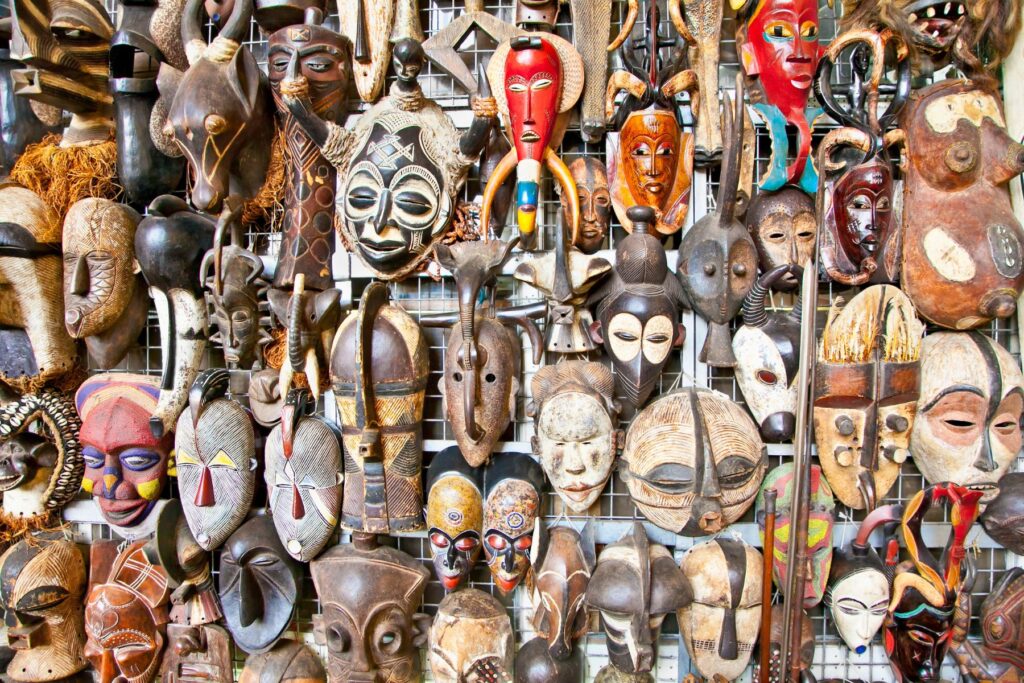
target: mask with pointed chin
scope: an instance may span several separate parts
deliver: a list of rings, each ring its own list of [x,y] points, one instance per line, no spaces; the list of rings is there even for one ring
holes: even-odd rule
[[[744,69],[748,76],[758,78],[766,100],[784,112],[802,112],[806,104],[820,55],[818,40],[819,26],[817,0],[760,0],[746,25],[742,43],[742,58]]]
[[[558,113],[562,82],[560,57],[554,46],[544,39],[535,38],[528,41],[514,41],[506,59],[504,91],[507,99],[511,131],[518,158],[516,195],[517,203],[517,222],[522,233],[532,233],[536,225],[536,215],[539,199],[539,180],[545,149],[549,146]]]
[[[481,552],[481,535],[483,519],[482,472],[480,468],[469,466],[458,447],[449,447],[435,455],[429,467],[427,482],[427,504],[425,513],[435,574],[446,591],[453,591],[466,581]]]

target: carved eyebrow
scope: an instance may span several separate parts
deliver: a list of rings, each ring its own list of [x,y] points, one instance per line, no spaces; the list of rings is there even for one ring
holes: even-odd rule
[[[983,391],[976,386],[963,384],[955,384],[943,389],[930,401],[921,409],[921,412],[927,412],[932,408],[945,396],[953,393],[962,392],[967,392],[977,395],[982,398],[985,398]]]
[[[866,609],[868,608],[868,605],[862,601],[851,596],[847,596],[849,597],[844,597],[837,601],[837,602],[841,603],[852,602]]]

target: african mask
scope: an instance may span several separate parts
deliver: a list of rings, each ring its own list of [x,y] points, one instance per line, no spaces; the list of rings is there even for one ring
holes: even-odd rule
[[[1009,550],[1019,555],[1024,554],[1024,473],[1007,473],[998,480],[998,494],[986,506],[980,520],[989,536]]]
[[[251,505],[255,487],[255,434],[251,418],[241,405],[225,396],[228,388],[229,374],[226,370],[207,370],[200,374],[190,391],[188,408],[178,419],[175,435],[175,459],[181,503],[192,534],[203,549],[208,551],[219,547],[243,521]]]
[[[301,567],[286,551],[269,516],[259,516],[248,520],[227,539],[220,553],[220,572],[218,578],[218,592],[224,615],[224,621],[235,643],[246,652],[261,652],[273,647],[289,624],[298,595]]]
[[[902,285],[923,318],[953,329],[973,329],[995,318],[1007,318],[1016,311],[1016,299],[1024,284],[1024,233],[1009,204],[1008,182],[1024,170],[1024,148],[1007,135],[999,96],[988,85],[959,79],[943,81],[912,93],[900,116],[900,128],[905,132],[907,160],[903,201],[903,247],[901,261]]]
[[[190,194],[191,203],[200,211],[219,212],[226,197],[232,193],[246,200],[254,197],[264,182],[270,158],[271,144],[275,132],[268,82],[249,49],[241,44],[248,35],[254,0],[239,0],[213,42],[207,47],[201,25],[204,12],[203,0],[187,0],[182,18],[182,38],[185,45],[189,65],[174,93],[164,129],[166,135],[171,136],[187,158],[193,183]]]
[[[358,95],[363,102],[376,102],[380,97],[391,59],[392,47],[391,35],[395,26],[398,1],[391,0],[381,3],[368,2],[364,0],[341,0],[338,6],[340,31],[353,46],[352,72]]]
[[[253,654],[247,657],[244,668],[239,679],[239,683],[326,683],[326,674],[321,661],[317,654],[304,644],[290,640],[281,640],[272,648],[266,652]]]
[[[707,214],[685,233],[680,245],[679,264],[676,274],[693,309],[708,321],[708,333],[698,359],[714,367],[735,367],[736,360],[732,352],[727,325],[739,310],[744,298],[752,288],[756,279],[757,255],[754,242],[744,226],[735,216],[742,147],[741,134],[745,109],[742,79],[737,75],[735,92],[737,105],[734,113],[728,92],[724,95],[725,127],[725,154],[715,212]]]
[[[567,226],[575,239],[579,225],[579,203],[571,173],[554,150],[564,129],[564,124],[559,115],[570,110],[578,99],[583,87],[583,62],[574,47],[562,38],[548,32],[514,37],[498,45],[487,66],[487,78],[496,94],[497,105],[505,120],[506,133],[514,145],[484,187],[480,223],[487,226],[494,195],[515,167],[517,178],[516,190],[517,225],[524,238],[529,238],[536,228],[540,197],[541,168],[546,166],[556,178],[570,206],[571,220]]]
[[[1024,633],[1021,626],[1024,615],[1024,568],[1014,567],[1007,570],[983,602],[981,608],[982,633],[986,652],[997,662],[1009,664],[1020,672],[1024,670]]]
[[[789,311],[767,312],[766,301],[770,289],[802,272],[802,267],[783,264],[775,267],[761,276],[743,302],[743,325],[734,333],[732,345],[737,362],[735,376],[746,403],[759,427],[762,438],[771,443],[783,442],[793,437],[796,425],[797,399],[797,383],[799,368],[801,307],[798,299]]]
[[[481,468],[468,465],[457,447],[449,447],[436,454],[430,464],[427,479],[427,504],[425,514],[435,574],[446,591],[453,591],[466,581],[481,552],[481,539],[483,520],[483,480]]]
[[[483,518],[485,557],[496,586],[503,595],[512,592],[530,570],[531,549],[538,520],[543,514],[544,494],[544,473],[540,465],[527,454],[515,453],[504,453],[488,466],[484,474],[485,482]]]
[[[813,420],[816,445],[824,473],[839,500],[853,509],[873,509],[876,503],[888,493],[910,451],[921,378],[928,376],[921,365],[923,325],[917,318],[911,301],[895,286],[878,285],[863,290],[842,307],[832,306],[822,334],[815,372]]]
[[[921,390],[917,408],[919,416],[914,425],[909,448],[915,464],[928,483],[949,482],[986,489],[986,502],[995,496],[997,483],[1015,460],[1021,448],[1021,419],[1024,412],[1024,382],[1018,362],[997,342],[976,332],[963,333],[943,332],[930,335],[922,343]]]
[[[343,529],[373,533],[390,533],[422,529],[422,420],[429,364],[427,343],[416,321],[399,306],[389,303],[388,286],[375,281],[364,290],[358,311],[351,313],[338,329],[331,355],[331,381],[338,408],[343,437],[346,484],[343,499],[341,525]]]
[[[613,378],[608,368],[600,363],[572,360],[540,368],[532,379],[532,400],[526,411],[535,419],[535,433],[531,441],[534,454],[539,456],[545,473],[566,507],[574,513],[585,513],[598,499],[610,476],[615,455],[622,441],[622,432],[617,428],[619,407],[613,396]]]
[[[650,206],[635,206],[627,211],[633,226],[632,234],[617,242],[614,274],[591,293],[588,301],[595,309],[598,320],[592,324],[589,331],[595,342],[603,343],[616,371],[616,378],[620,392],[631,406],[640,407],[645,403],[673,350],[683,345],[686,329],[678,322],[680,309],[685,308],[685,299],[679,283],[667,266],[667,260],[663,246],[651,232],[656,213]]]
[[[720,393],[698,388],[689,388],[665,394],[656,399],[635,417],[627,431],[620,470],[631,497],[644,516],[663,529],[689,536],[709,535],[718,532],[741,517],[752,505],[766,470],[765,449],[754,424],[744,409]]]
[[[1016,667],[1007,659],[1020,661],[1021,644],[1016,642],[1021,588],[1024,584],[1020,578],[1021,568],[1010,568],[1003,576],[983,602],[982,631],[984,640],[980,642],[968,640],[973,611],[972,577],[968,576],[964,589],[957,596],[953,619],[950,652],[962,675],[997,683],[1019,683],[1022,669]],[[1008,601],[1004,609],[1003,600]]]
[[[818,466],[811,466],[810,478],[809,510],[807,536],[807,554],[809,566],[801,597],[803,608],[810,608],[816,605],[823,599],[833,555],[832,535],[835,522],[834,514],[835,502],[832,491]],[[782,591],[787,584],[787,565],[789,552],[793,551],[791,540],[799,537],[793,523],[797,513],[793,496],[795,483],[793,463],[786,463],[773,469],[765,478],[756,502],[756,518],[761,531],[761,539],[763,543],[765,517],[764,502],[764,490],[773,489],[777,492],[776,517],[772,563],[775,585]]]
[[[728,680],[738,679],[748,665],[759,631],[762,607],[762,556],[758,550],[740,540],[725,538],[718,538],[694,546],[684,554],[681,567],[693,593],[692,603],[680,610],[678,615],[680,627],[690,657],[700,674],[709,680],[714,676]]]
[[[212,624],[196,625],[169,624],[167,628],[168,644],[162,667],[163,682],[168,683],[204,683],[208,681],[229,680],[232,676],[231,643],[230,636],[224,628]]]
[[[7,642],[14,651],[14,656],[7,668],[7,675],[12,681],[25,682],[59,681],[85,668],[82,601],[86,585],[86,570],[83,556],[75,543],[57,533],[43,535],[20,541],[0,556],[0,599],[6,612]]]
[[[64,219],[63,240],[65,324],[68,334],[77,339],[84,338],[90,356],[101,369],[109,369],[121,361],[130,346],[136,342],[146,323],[149,305],[146,289],[134,257],[134,240],[140,216],[126,205],[99,198],[85,198],[72,205]]]
[[[601,249],[608,234],[612,209],[606,168],[600,159],[590,156],[583,156],[581,151],[581,156],[568,165],[569,170],[575,183],[580,206],[580,218],[579,231],[575,246],[586,254],[593,254]],[[559,193],[564,225],[571,226],[572,216],[568,198],[561,196],[560,186],[556,189]]]
[[[105,582],[94,583],[85,607],[85,631],[87,638],[84,653],[97,674],[99,683],[115,683],[122,680],[131,683],[147,683],[155,679],[166,640],[167,606],[169,591],[168,578],[163,569],[149,562],[145,550],[146,541],[135,541],[117,555]]]
[[[0,359],[0,380],[19,391],[28,391],[46,381],[54,380],[72,369],[77,363],[77,348],[63,325],[64,305],[61,283],[61,224],[55,213],[34,193],[17,185],[0,183],[0,290],[0,344],[6,351]]]
[[[532,622],[539,636],[546,639],[548,652],[551,659],[562,661],[569,659],[574,649],[574,641],[586,633],[589,622],[585,599],[590,579],[596,564],[593,529],[587,525],[582,535],[569,527],[557,527],[550,529],[543,551],[543,560],[535,571],[533,600],[535,607]]]
[[[45,524],[49,513],[58,512],[76,495],[81,484],[84,467],[79,434],[82,425],[70,396],[51,388],[45,388],[37,393],[24,394],[0,407],[0,430],[4,435],[0,442],[0,492],[3,496],[0,520],[14,529],[37,522]]]
[[[449,594],[442,600],[430,626],[428,659],[433,679],[439,683],[462,683],[466,681],[502,681],[510,678],[515,650],[512,626],[504,607],[494,596],[477,589],[470,588]]]
[[[814,255],[817,226],[814,198],[796,187],[788,186],[777,191],[757,193],[745,215],[745,224],[753,239],[758,255],[761,272],[766,273],[782,265],[801,266]],[[775,283],[774,288],[781,291],[789,291],[799,288],[799,278],[795,276],[795,271],[791,271]]]
[[[666,615],[686,607],[692,600],[692,591],[684,573],[677,567],[671,555],[664,546],[650,543],[641,523],[634,522],[632,529],[617,542],[607,545],[600,554],[586,594],[586,605],[600,613],[602,627],[606,635],[609,660],[614,668],[627,674],[641,674],[650,672],[655,662],[657,638]]]
[[[150,430],[149,419],[157,403],[159,392],[159,379],[148,376],[118,373],[95,375],[82,384],[75,395],[75,404],[82,421],[80,439],[85,466],[82,488],[96,499],[103,518],[114,528],[133,527],[145,521],[159,498],[167,478],[169,453],[174,443],[173,431],[158,439]]]
[[[520,28],[530,31],[536,31],[553,32],[558,18],[561,3],[556,0],[516,0],[515,5],[515,12],[514,23]]]
[[[429,574],[419,561],[393,548],[376,546],[375,540],[357,533],[350,545],[334,546],[309,565],[323,612],[313,620],[318,642],[327,646],[327,676],[329,683],[360,681],[380,683],[411,683],[420,679],[418,647],[426,645],[429,616],[418,612]]]
[[[158,438],[171,431],[179,415],[186,405],[188,392],[198,374],[206,346],[207,313],[200,275],[202,259],[212,245],[215,225],[208,217],[192,211],[182,199],[165,194],[150,203],[148,215],[139,224],[135,237],[135,255],[156,305],[160,329],[162,367],[159,401],[154,406],[149,425]]]
[[[265,449],[265,476],[274,523],[285,549],[297,560],[307,562],[318,554],[330,539],[337,524],[342,497],[343,472],[342,467],[340,435],[332,424],[313,414],[315,406],[307,389],[294,389],[289,392],[282,410],[281,421],[269,435]]]

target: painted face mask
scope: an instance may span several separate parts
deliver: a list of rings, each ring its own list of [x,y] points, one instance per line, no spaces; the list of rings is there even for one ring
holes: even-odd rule
[[[568,361],[541,368],[534,376],[532,382],[532,400],[527,412],[534,417],[536,434],[532,437],[532,447],[553,487],[567,507],[574,512],[583,513],[596,502],[610,475],[615,455],[622,438],[621,431],[617,429],[618,405],[613,399],[613,380],[609,369],[599,363],[580,361]]]
[[[149,421],[159,396],[159,378],[147,376],[118,373],[93,376],[77,390],[75,404],[82,421],[80,440],[86,467],[82,487],[96,499],[104,519],[114,528],[132,528],[146,521],[160,495],[167,479],[169,454],[174,442],[173,431],[158,439],[151,433]]]
[[[925,375],[921,366],[921,340],[925,327],[916,317],[911,301],[896,287],[881,285],[864,289],[843,308],[833,307],[826,322],[816,364],[813,417],[815,438],[822,468],[836,495],[844,504],[855,509],[873,509],[877,501],[886,495],[898,477],[901,463],[908,457],[921,377]]]
[[[574,245],[586,254],[593,254],[602,248],[609,231],[610,218],[612,212],[608,178],[605,165],[598,159],[591,156],[581,156],[569,164],[569,170],[575,183],[580,206],[580,221],[578,237]],[[562,197],[559,186],[559,193],[564,225],[569,226],[572,220],[571,208],[567,197]]]
[[[82,601],[86,585],[86,571],[84,559],[76,544],[57,533],[34,537],[31,541],[21,540],[0,556],[0,599],[6,612],[7,642],[15,653],[5,672],[14,681],[35,682],[64,680],[85,668],[83,608]]]
[[[655,216],[652,208],[639,206],[628,209],[634,232],[617,242],[614,274],[590,294],[589,303],[596,306],[597,321],[590,326],[590,333],[596,343],[603,343],[616,371],[617,386],[630,405],[638,407],[645,403],[673,350],[681,346],[685,338],[685,328],[678,322],[679,312],[685,305],[685,298],[677,280],[667,266],[665,251],[659,240],[650,233]]]
[[[753,239],[757,250],[760,268],[764,274],[782,265],[802,266],[804,262],[813,257],[817,230],[814,200],[811,196],[795,187],[787,186],[775,192],[759,192],[751,203],[745,215],[745,224]],[[799,279],[791,271],[775,284],[774,288],[784,292],[796,289],[799,285]]]
[[[830,278],[843,284],[864,284],[870,275],[872,281],[891,281],[898,272],[896,261],[898,253],[898,217],[894,216],[892,168],[886,163],[870,163],[856,166],[833,183],[826,183],[824,213],[829,259],[825,261],[825,268]]]
[[[1009,550],[1019,555],[1024,554],[1024,473],[1007,473],[998,480],[998,495],[987,504],[981,517],[981,522],[989,536]]]
[[[825,590],[833,555],[832,535],[835,522],[834,514],[835,502],[832,492],[819,467],[812,465],[807,540],[810,566],[802,593],[803,608],[810,608],[822,601]],[[797,535],[792,523],[795,518],[793,487],[795,482],[792,463],[787,463],[774,468],[766,477],[757,498],[755,515],[760,528],[763,544],[764,524],[764,490],[773,489],[777,492],[775,534],[774,538],[773,575],[776,587],[783,590],[786,585],[788,554],[790,550],[790,540]]]
[[[756,549],[739,540],[720,538],[699,544],[688,550],[682,561],[681,568],[693,592],[693,602],[678,612],[679,624],[691,659],[701,675],[708,679],[716,676],[728,680],[737,679],[747,667],[758,636],[761,616],[762,556]]]
[[[281,423],[272,431],[267,440],[265,456],[265,476],[274,523],[283,544],[291,556],[302,562],[308,562],[325,547],[336,527],[342,500],[342,484],[343,478],[340,439],[336,429],[327,421],[311,414],[316,407],[307,389],[292,389],[282,409]]]
[[[270,651],[251,655],[246,659],[244,668],[239,679],[239,683],[326,683],[326,674],[319,656],[304,644],[289,640],[280,640]]]
[[[721,394],[703,389],[689,388],[660,396],[634,418],[625,437],[620,473],[634,502],[646,517],[663,529],[690,536],[715,534],[741,517],[752,505],[766,470],[765,450],[754,424],[744,409]]]
[[[574,641],[586,633],[589,621],[585,601],[590,579],[596,565],[596,558],[592,527],[586,526],[582,535],[570,527],[556,527],[550,530],[543,552],[543,560],[535,573],[533,602],[536,606],[532,621],[539,636],[546,639],[549,658],[563,662],[571,657],[574,647]]]
[[[168,647],[162,666],[163,675],[169,680],[175,683],[204,683],[211,680],[226,680],[232,677],[231,640],[229,634],[224,628],[211,624],[195,626],[172,623],[167,626],[168,638]]]
[[[650,673],[655,659],[657,638],[666,615],[687,606],[692,600],[691,586],[665,547],[650,543],[641,523],[635,522],[630,532],[618,541],[607,546],[601,552],[586,595],[587,606],[600,612],[602,627],[606,634],[609,659],[614,669],[629,674]]]
[[[538,518],[543,512],[544,472],[540,465],[527,454],[506,453],[493,461],[485,471],[484,520],[484,553],[496,585],[503,595],[512,592],[530,569],[531,548]]]
[[[446,591],[453,591],[467,579],[480,554],[483,519],[483,490],[482,471],[466,462],[457,447],[449,447],[435,455],[429,467],[427,478],[427,496],[426,521],[435,574]]]
[[[997,483],[1016,458],[1021,448],[1021,419],[1024,412],[1024,382],[1019,365],[1007,351],[995,341],[976,332],[964,333],[943,332],[927,336],[922,346],[921,390],[910,448],[915,464],[929,483],[949,482],[986,489],[986,503],[998,492]]]
[[[429,617],[418,612],[429,573],[418,561],[403,552],[387,547],[377,547],[374,539],[357,533],[352,544],[333,547],[309,565],[323,612],[314,618],[314,627],[318,642],[327,646],[327,670],[329,683],[360,681],[383,683],[411,683],[420,679],[418,647],[426,645]]]
[[[512,627],[504,607],[496,598],[480,590],[471,588],[446,595],[440,604],[430,628],[428,659],[433,679],[439,683],[461,683],[469,681],[497,681],[510,680],[515,650]]]

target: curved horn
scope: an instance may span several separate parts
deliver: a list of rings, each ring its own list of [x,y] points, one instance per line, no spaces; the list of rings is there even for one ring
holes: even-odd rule
[[[759,328],[765,326],[768,318],[765,306],[765,301],[768,291],[767,287],[761,283],[764,278],[759,278],[754,284],[752,288],[743,301],[742,306],[742,318],[745,325]]]
[[[565,164],[549,146],[545,151],[544,158],[545,164],[559,183],[562,189],[562,196],[567,199],[569,203],[571,222],[571,244],[577,244],[581,212],[577,187],[574,178]]]
[[[671,76],[662,86],[661,91],[665,97],[671,98],[682,92],[692,93],[699,90],[699,81],[696,72],[691,69],[687,69]]]
[[[668,0],[667,7],[671,22],[679,34],[688,44],[693,45],[696,41],[686,24],[681,5],[681,0]]]
[[[832,173],[842,170],[847,166],[846,162],[832,160],[832,153],[837,147],[848,146],[856,148],[867,154],[871,152],[872,142],[870,136],[864,131],[857,128],[845,127],[830,131],[819,146],[819,156],[821,167],[823,173]]]
[[[638,99],[642,98],[648,87],[646,83],[630,72],[623,70],[612,72],[606,89],[605,112],[606,120],[611,121],[614,115],[614,109],[615,99],[619,93],[624,90],[631,95]]]
[[[254,4],[254,0],[237,0],[235,4],[232,12],[228,20],[217,37],[232,41],[240,44],[247,35],[247,30],[250,24],[250,20],[253,14]]]
[[[202,21],[204,14],[204,0],[188,0],[184,9],[181,24],[181,35],[188,63],[193,64],[202,58],[207,46],[202,31]]]
[[[724,93],[725,123],[724,128],[728,137],[727,153],[724,158],[719,189],[717,210],[720,217],[720,225],[725,226],[732,222],[735,211],[739,180],[742,149],[742,135],[745,111],[743,74],[738,72],[735,83],[735,108],[733,109],[733,102],[728,93]]]
[[[305,356],[301,341],[301,327],[304,323],[303,306],[305,300],[304,291],[304,274],[300,273],[295,275],[292,295],[289,301],[288,310],[287,333],[286,337],[288,365],[293,373],[296,368],[303,368],[305,361]],[[280,380],[281,392],[286,395],[290,387],[291,376],[284,373],[284,366],[282,366],[282,375]]]
[[[201,297],[196,299],[188,290],[174,289],[167,293],[164,305],[157,299],[157,309],[161,322],[161,335],[174,350],[169,355],[171,363],[165,365],[162,383],[157,404],[150,419],[150,430],[157,439],[173,430],[177,418],[187,403],[189,391],[199,371],[207,342],[205,331],[207,323],[206,301]]]
[[[608,45],[607,50],[611,52],[619,48],[629,37],[633,29],[639,13],[639,0],[627,0],[628,6],[627,15],[624,19],[619,33],[613,41]]]
[[[483,226],[483,241],[489,241],[489,232],[487,228],[490,218],[491,206],[502,185],[515,168],[518,160],[516,151],[513,147],[501,160],[495,168],[485,186],[482,199],[479,225]]]

